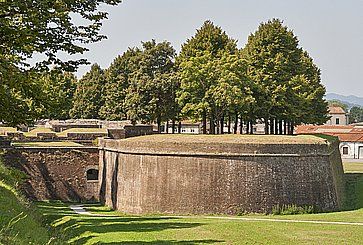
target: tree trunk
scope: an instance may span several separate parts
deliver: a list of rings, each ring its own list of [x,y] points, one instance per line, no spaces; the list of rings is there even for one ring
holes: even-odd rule
[[[267,117],[264,118],[265,126],[265,134],[268,135],[269,133],[269,125]]]
[[[255,133],[253,131],[253,123],[254,122],[250,121],[250,134],[251,134]]]
[[[207,134],[207,119],[205,109],[203,112],[202,124],[203,130],[203,134]]]
[[[234,124],[234,128],[233,133],[236,134],[237,134],[238,122],[238,115],[236,112],[235,117]]]
[[[282,120],[279,120],[279,134],[282,135],[283,133],[283,124]]]
[[[278,121],[279,120],[275,119],[275,126],[274,131],[277,136],[278,133]]]
[[[223,134],[224,134],[224,115],[222,115],[220,122],[220,133]]]
[[[166,125],[166,134],[170,133],[168,132],[169,126],[169,120],[167,120]]]
[[[228,119],[228,134],[231,134],[231,117],[229,114]]]
[[[158,132],[160,135],[161,131],[161,119],[159,116],[157,119],[157,124]]]
[[[175,120],[172,120],[172,134],[175,134]]]
[[[271,118],[270,121],[270,134],[274,134],[274,119]]]
[[[246,134],[249,134],[250,130],[250,123],[247,119],[246,124]]]
[[[239,131],[240,129],[240,134],[243,134],[243,123],[242,114],[240,117],[240,126]]]
[[[180,120],[178,123],[178,133],[180,134],[181,133],[182,123]]]
[[[290,132],[291,135],[295,134],[294,133],[294,122],[291,122],[290,127],[291,127]]]
[[[209,134],[215,134],[215,130],[214,119],[212,115],[211,114],[210,121],[210,129]]]

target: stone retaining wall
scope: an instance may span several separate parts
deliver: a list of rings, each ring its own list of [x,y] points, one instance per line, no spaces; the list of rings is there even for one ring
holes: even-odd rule
[[[107,205],[123,212],[134,214],[156,213],[175,214],[237,214],[243,212],[250,212],[269,213],[275,205],[294,204],[300,206],[311,205],[322,211],[332,211],[341,209],[343,199],[343,171],[337,142],[322,144],[258,144],[254,145],[246,144],[200,144],[182,143],[183,149],[177,141],[173,144],[167,142],[163,145],[142,141],[113,140],[105,139],[100,141],[100,200]]]
[[[29,177],[22,187],[26,196],[34,200],[51,200],[74,201],[80,201],[97,200],[99,195],[99,187],[98,180],[94,181],[87,181],[86,175],[86,171],[91,168],[98,169],[98,148],[69,148],[65,147],[49,148],[42,147],[34,148],[25,148],[17,148],[7,149],[4,158],[6,164],[24,171]]]

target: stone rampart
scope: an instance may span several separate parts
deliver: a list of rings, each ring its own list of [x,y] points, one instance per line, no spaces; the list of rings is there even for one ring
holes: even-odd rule
[[[312,136],[308,138],[297,136],[281,136],[270,140],[266,137],[262,142],[245,136],[237,136],[224,138],[216,136],[163,136],[156,135],[120,140],[104,139],[100,141],[100,200],[107,205],[123,212],[135,214],[155,213],[176,214],[237,214],[243,212],[252,212],[269,213],[275,205],[294,204],[301,206],[313,206],[322,211],[332,211],[341,209],[343,199],[343,171],[337,142],[328,142],[323,139]]]
[[[99,187],[98,180],[87,180],[87,170],[94,169],[98,170],[98,149],[94,147],[71,147],[22,147],[7,149],[4,155],[5,164],[19,169],[26,173],[28,177],[22,188],[26,196],[34,200],[52,200],[75,201],[98,200]]]

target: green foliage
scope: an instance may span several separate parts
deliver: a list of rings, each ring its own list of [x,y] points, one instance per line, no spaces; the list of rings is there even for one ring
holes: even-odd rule
[[[42,0],[6,0],[0,2],[0,118],[0,122],[5,122],[11,125],[15,125],[23,123],[28,123],[40,116],[43,108],[41,98],[41,85],[37,82],[38,70],[47,69],[50,65],[64,69],[74,71],[78,65],[86,63],[85,59],[65,61],[59,58],[59,54],[67,54],[71,55],[84,53],[87,49],[83,45],[101,40],[106,37],[98,33],[101,27],[101,21],[107,18],[107,13],[97,10],[100,4],[116,5],[121,0],[91,0],[87,1],[65,0],[54,1]],[[33,68],[26,62],[32,57],[34,53],[40,54],[41,60]],[[77,22],[82,24],[74,24],[74,17],[84,21]]]
[[[251,90],[246,75],[246,64],[237,49],[235,40],[231,39],[220,27],[216,26],[210,21],[206,21],[191,39],[187,40],[185,44],[182,45],[182,49],[177,59],[181,84],[177,99],[183,116],[194,120],[198,120],[202,119],[205,127],[207,116],[212,123],[222,118],[231,111],[241,109],[245,106],[246,102],[253,102]]]
[[[320,124],[326,122],[327,118],[327,104],[324,99],[325,89],[321,83],[320,72],[309,56],[307,52],[302,50],[298,45],[298,40],[292,31],[282,24],[280,20],[274,19],[260,25],[257,31],[249,36],[247,45],[243,51],[248,61],[248,76],[258,85],[259,91],[255,93],[258,106],[259,106],[258,117],[268,119],[287,120],[295,124],[307,123]]]
[[[122,120],[126,118],[126,106],[125,101],[127,93],[127,90],[130,85],[133,74],[138,68],[141,56],[141,50],[137,48],[129,48],[125,53],[117,57],[110,66],[105,72],[105,78],[106,82],[104,90],[104,103],[100,109],[99,113],[101,117],[110,120]]]
[[[0,56],[0,64],[8,63],[17,64],[24,63],[25,59],[31,57],[35,52],[43,54],[47,57],[43,64],[67,65],[68,68],[75,68],[78,64],[86,62],[84,60],[64,62],[57,57],[58,52],[61,51],[70,54],[82,53],[88,50],[81,44],[96,42],[106,37],[98,33],[101,27],[101,21],[107,18],[107,13],[98,10],[99,4],[107,4],[114,5],[118,4],[121,0],[100,0],[80,1],[72,0],[68,1],[62,0],[58,1],[36,0],[15,0],[11,1],[1,1],[0,10],[0,35],[1,39]],[[73,23],[72,15],[84,20],[83,25]]]
[[[47,228],[43,227],[43,220],[37,209],[28,202],[22,195],[19,190],[19,185],[23,182],[26,177],[24,173],[18,170],[5,166],[2,161],[2,155],[0,158],[0,244],[44,244],[63,244],[53,239]]]
[[[233,54],[237,52],[236,40],[232,39],[223,31],[221,27],[215,26],[210,20],[205,21],[201,28],[197,30],[196,34],[192,38],[187,40],[182,46],[181,51],[177,59],[178,62],[181,62],[197,56],[202,52],[202,53],[206,51],[214,57],[220,57],[226,53]]]
[[[349,112],[349,123],[352,123],[363,122],[363,108],[361,107],[355,106],[351,108]]]
[[[69,113],[73,106],[73,96],[75,92],[76,88],[76,77],[71,73],[65,73],[53,70],[45,74],[39,79],[43,87],[42,90],[44,97],[43,104],[45,108],[44,109],[43,117],[49,119],[69,119],[70,115]]]
[[[286,215],[305,214],[311,214],[316,212],[313,206],[298,206],[294,204],[290,204],[288,205],[281,205],[283,206],[277,205],[273,206],[272,210],[272,214],[277,215]]]
[[[99,118],[99,111],[103,104],[103,93],[105,81],[104,77],[104,73],[100,66],[96,64],[91,66],[91,70],[84,75],[77,83],[77,87],[75,93],[74,92],[73,106],[70,112],[70,116],[73,118],[79,118],[86,119]]]
[[[2,65],[0,59],[0,122],[13,126],[23,123],[28,123],[35,119],[40,117],[43,110],[43,104],[42,87],[38,79],[37,73],[30,71],[21,72],[15,65]]]
[[[177,85],[177,81],[174,76],[174,63],[175,51],[169,42],[156,43],[154,39],[151,41],[142,43],[142,49],[140,53],[139,66],[134,72],[130,81],[130,85],[127,89],[125,100],[125,104],[128,119],[134,122],[138,121],[147,122],[157,122],[160,130],[160,127],[161,122],[169,119],[173,116],[169,114],[176,111],[170,109],[174,104],[175,93]]]
[[[0,156],[0,180],[2,183],[12,187],[16,188],[26,180],[27,176],[25,173],[14,168],[6,167],[3,163],[3,159],[2,161],[3,155],[3,153],[1,153]]]

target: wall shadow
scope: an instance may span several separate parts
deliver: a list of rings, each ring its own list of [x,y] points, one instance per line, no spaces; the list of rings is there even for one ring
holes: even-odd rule
[[[118,186],[118,182],[117,180],[118,176],[119,162],[119,154],[115,153],[116,154],[117,154],[115,158],[114,169],[111,182],[111,196],[112,206],[114,210],[117,209]]]
[[[363,208],[363,173],[346,173],[344,174],[345,182],[345,192],[346,196],[345,201],[344,210],[354,210],[358,209]]]

